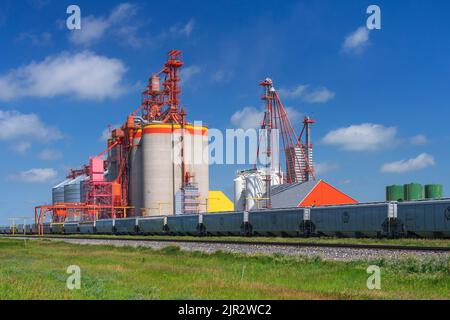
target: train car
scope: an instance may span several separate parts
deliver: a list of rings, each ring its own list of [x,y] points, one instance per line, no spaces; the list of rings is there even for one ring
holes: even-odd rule
[[[35,225],[31,224],[26,224],[25,227],[25,233],[29,235],[33,234],[34,233],[33,229],[34,231],[33,226]]]
[[[195,236],[203,234],[202,227],[202,215],[179,215],[177,216],[171,216],[167,217],[167,230],[168,234],[173,235],[181,235],[185,236],[186,235]]]
[[[146,217],[144,218],[139,218],[138,221],[138,232],[139,234],[148,235],[162,235],[166,233],[165,228],[167,221],[166,217]]]
[[[346,205],[311,208],[311,222],[314,227],[316,235],[321,236],[352,237],[386,237],[396,233],[397,224],[395,222],[397,214],[397,203],[374,203],[370,204]]]
[[[64,233],[67,234],[75,234],[79,233],[78,224],[78,222],[68,222],[64,223]]]
[[[114,234],[115,232],[115,219],[104,219],[100,220],[97,220],[96,223],[96,233],[101,234]]]
[[[51,226],[51,233],[54,234],[63,234],[64,232],[64,223],[52,223]]]
[[[303,224],[304,210],[303,208],[289,208],[291,209],[262,210],[250,211],[248,214],[248,233],[252,236],[285,236],[294,237],[302,235],[302,230],[301,228]]]
[[[79,232],[79,233],[84,234],[92,234],[96,233],[96,222],[79,222],[78,226]]]
[[[42,227],[42,230],[44,234],[51,234],[51,223],[44,223]]]
[[[442,200],[419,201],[411,202],[402,202],[398,204],[398,220],[402,228],[403,235],[410,237],[441,238],[450,238],[450,199],[446,199]]]
[[[230,213],[221,213],[203,214],[203,230],[206,235],[215,236],[235,236],[246,235],[246,224],[244,221],[244,212],[234,212]]]
[[[16,225],[16,233],[19,234],[24,234],[25,231],[24,226],[23,224],[20,224]]]
[[[137,234],[137,224],[138,218],[134,217],[133,218],[115,219],[115,233],[119,235],[132,235]]]

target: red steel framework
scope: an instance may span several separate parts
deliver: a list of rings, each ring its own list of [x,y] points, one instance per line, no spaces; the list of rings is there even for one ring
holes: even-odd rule
[[[140,107],[129,115],[126,122],[122,127],[112,130],[111,138],[108,142],[108,148],[98,155],[90,160],[90,166],[86,165],[77,170],[71,170],[67,178],[74,178],[81,175],[89,175],[89,180],[87,184],[86,201],[82,203],[58,203],[53,205],[39,206],[35,208],[35,217],[36,223],[41,229],[46,218],[51,216],[53,222],[62,222],[71,217],[80,217],[84,220],[91,221],[99,218],[112,217],[126,217],[129,210],[134,208],[129,207],[128,184],[130,165],[129,161],[132,150],[138,146],[133,145],[133,140],[139,128],[135,121],[138,116],[148,122],[155,121],[180,125],[183,135],[186,123],[186,111],[180,107],[181,81],[179,70],[183,65],[182,50],[171,50],[162,70],[151,76],[145,90],[142,94],[142,102]],[[92,159],[99,160],[106,152],[117,147],[119,170],[118,176],[114,181],[108,182],[103,180],[97,171],[97,179],[92,177],[96,175],[92,171]],[[184,146],[181,151],[183,187],[194,179],[194,174],[186,171],[184,156]],[[164,79],[161,84],[161,78],[164,74]]]
[[[280,134],[285,157],[287,175],[286,176],[285,182],[290,184],[308,180],[310,177],[315,180],[314,170],[306,151],[312,149],[312,145],[309,140],[309,126],[315,121],[309,118],[305,118],[301,132],[299,136],[297,136],[286,111],[275,88],[271,79],[267,78],[259,84],[265,89],[262,98],[266,104],[266,109],[262,123],[261,128],[267,130],[267,139],[265,152],[268,158],[272,157],[274,153],[273,146],[274,145],[271,134],[273,130],[278,130]],[[289,162],[300,166],[302,159],[305,164],[305,168],[298,171],[289,169]],[[266,179],[266,190],[270,191],[270,184],[271,178],[269,175]],[[302,138],[305,133],[307,134],[307,144],[302,144]],[[261,140],[257,150],[257,158],[259,160]],[[273,168],[281,172],[281,160],[278,168]],[[295,151],[300,149],[300,155]],[[274,166],[272,160],[270,165]],[[270,199],[270,195],[268,195],[267,199]],[[270,207],[270,202],[267,206]]]

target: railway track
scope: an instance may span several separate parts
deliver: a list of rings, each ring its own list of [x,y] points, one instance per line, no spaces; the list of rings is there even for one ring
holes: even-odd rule
[[[351,244],[325,243],[303,242],[304,243],[284,242],[260,241],[207,240],[199,239],[180,239],[148,238],[112,237],[98,237],[94,236],[90,237],[76,236],[72,237],[56,236],[44,236],[44,237],[29,235],[17,235],[13,236],[9,235],[1,235],[5,238],[35,239],[44,238],[42,239],[64,240],[96,240],[128,242],[161,243],[174,243],[197,244],[208,245],[206,244],[223,245],[258,246],[287,247],[292,248],[325,248],[348,249],[375,250],[400,251],[413,252],[441,252],[443,253],[450,252],[450,247],[425,246],[399,245],[386,245],[364,244]]]

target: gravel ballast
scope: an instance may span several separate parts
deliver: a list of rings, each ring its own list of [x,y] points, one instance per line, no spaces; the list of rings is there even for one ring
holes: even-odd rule
[[[203,243],[176,242],[154,241],[125,240],[101,239],[70,239],[66,238],[56,239],[49,238],[48,240],[55,241],[60,241],[68,243],[83,245],[109,245],[121,247],[145,247],[158,250],[170,246],[176,246],[185,251],[198,251],[206,253],[212,253],[219,251],[242,254],[280,254],[288,256],[293,256],[320,257],[326,260],[340,261],[371,260],[380,258],[397,259],[410,257],[419,258],[442,256],[449,256],[450,253],[444,252],[422,251],[415,251],[392,249],[371,249],[349,248],[317,247],[293,247],[293,246],[241,244]]]

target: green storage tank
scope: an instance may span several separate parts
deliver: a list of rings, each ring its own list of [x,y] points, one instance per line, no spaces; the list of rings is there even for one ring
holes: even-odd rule
[[[425,198],[428,199],[439,199],[443,198],[443,186],[438,184],[431,184],[425,186]]]
[[[404,199],[408,201],[423,200],[424,198],[424,189],[422,185],[417,183],[410,183],[412,184],[408,184],[404,185]]]
[[[386,189],[386,200],[389,201],[403,201],[404,199],[404,187],[401,185],[393,185],[391,186],[387,186]]]

